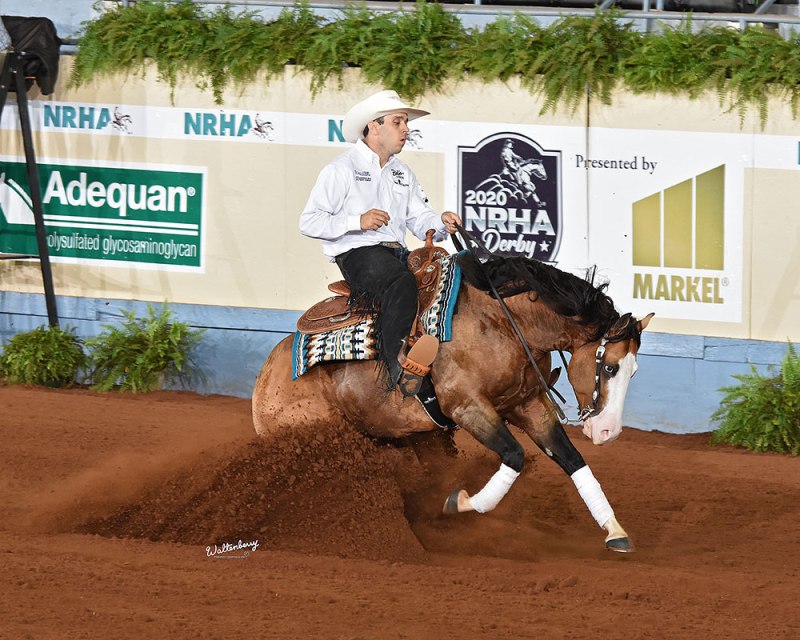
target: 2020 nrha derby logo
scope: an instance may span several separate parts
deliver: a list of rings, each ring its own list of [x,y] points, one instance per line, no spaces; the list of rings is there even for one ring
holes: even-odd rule
[[[458,147],[459,185],[459,209],[466,230],[478,236],[490,251],[504,255],[518,255],[554,263],[561,237],[561,152],[545,150],[533,140],[516,133],[498,133],[483,139],[475,147]]]

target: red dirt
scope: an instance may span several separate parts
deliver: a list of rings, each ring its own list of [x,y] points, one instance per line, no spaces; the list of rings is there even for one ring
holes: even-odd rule
[[[278,444],[254,439],[248,400],[170,392],[140,395],[0,387],[0,557],[3,591],[0,601],[0,638],[70,639],[85,638],[318,638],[322,639],[569,638],[800,638],[798,523],[800,519],[800,459],[709,446],[708,435],[671,435],[626,429],[617,443],[596,449],[574,429],[570,432],[638,548],[634,555],[617,555],[603,550],[603,537],[567,477],[526,440],[527,467],[505,501],[490,515],[439,516],[444,497],[458,485],[475,492],[497,468],[497,460],[460,432],[455,438],[460,452],[454,459],[432,448],[420,462],[413,449],[374,443],[352,432],[290,437]],[[242,550],[208,556],[206,546],[259,541],[245,558]]]

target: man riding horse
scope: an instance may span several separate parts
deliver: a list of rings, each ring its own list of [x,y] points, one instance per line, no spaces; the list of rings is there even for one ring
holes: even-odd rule
[[[499,469],[477,492],[458,487],[444,500],[444,513],[489,512],[497,506],[521,474],[526,452],[511,430],[523,432],[570,477],[596,523],[606,531],[606,548],[616,551],[632,551],[633,546],[588,464],[567,434],[543,373],[552,371],[552,351],[571,353],[566,372],[577,401],[585,433],[596,444],[609,444],[621,433],[625,395],[637,366],[641,336],[653,314],[638,320],[629,313],[621,315],[605,292],[605,287],[530,258],[493,256],[483,263],[472,253],[459,254],[458,313],[452,316],[452,335],[440,345],[433,336],[422,336],[405,355],[402,348],[417,315],[417,293],[414,275],[403,265],[407,255],[404,239],[407,228],[420,238],[433,227],[439,240],[448,232],[462,231],[459,217],[450,211],[438,216],[430,207],[412,171],[395,157],[407,139],[409,120],[428,113],[404,105],[393,91],[381,91],[353,107],[344,118],[343,133],[355,146],[322,170],[299,223],[303,234],[322,239],[324,254],[337,263],[351,289],[351,299],[380,310],[377,323],[382,341],[380,353],[393,388],[398,383],[405,396],[415,394],[424,380],[435,386],[442,415],[499,456]],[[369,362],[341,357],[295,377],[300,331],[276,344],[258,375],[253,394],[253,419],[256,432],[263,437],[285,437],[294,430],[319,430],[348,425],[374,437],[405,438],[439,429],[419,403],[405,402],[401,394],[386,394],[370,377]]]
[[[405,264],[408,254],[405,241],[406,229],[422,240],[429,229],[435,229],[434,241],[442,241],[462,223],[460,217],[454,212],[437,213],[431,208],[414,172],[395,156],[403,149],[409,133],[408,121],[430,114],[405,104],[395,91],[385,90],[374,94],[352,107],[345,116],[342,129],[345,139],[355,145],[321,170],[300,219],[300,231],[304,235],[322,240],[324,254],[337,265],[351,289],[351,300],[371,309],[378,308],[377,326],[380,337],[380,354],[388,375],[388,389],[393,390],[398,384],[404,395],[415,395],[438,350],[438,341],[431,335],[422,336],[406,355],[405,348],[417,314],[417,288],[414,277]]]

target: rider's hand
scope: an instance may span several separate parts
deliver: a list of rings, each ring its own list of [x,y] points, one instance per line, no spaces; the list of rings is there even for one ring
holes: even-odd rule
[[[456,224],[462,225],[462,221],[460,217],[455,213],[450,211],[442,212],[441,218],[445,226],[448,233],[456,233],[457,231]]]
[[[372,209],[361,215],[360,220],[361,230],[376,230],[388,223],[389,219],[388,213],[382,210],[376,209]]]

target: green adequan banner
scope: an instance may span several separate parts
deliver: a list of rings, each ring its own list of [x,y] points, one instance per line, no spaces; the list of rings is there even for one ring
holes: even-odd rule
[[[72,262],[97,261],[160,266],[192,270],[202,268],[205,171],[194,167],[165,167],[149,165],[145,168],[102,165],[64,165],[39,163],[39,177],[42,188],[44,219],[51,258]],[[21,159],[0,158],[0,252],[37,254],[34,220],[25,164]]]

